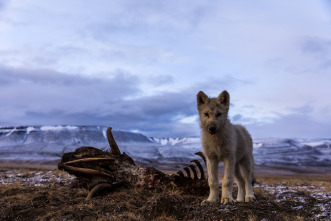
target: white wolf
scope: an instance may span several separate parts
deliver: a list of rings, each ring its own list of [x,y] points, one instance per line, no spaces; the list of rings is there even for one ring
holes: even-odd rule
[[[207,159],[208,181],[210,189],[210,193],[208,199],[202,202],[204,204],[209,202],[212,203],[218,202],[219,197],[218,166],[220,161],[224,161],[224,177],[222,183],[222,190],[221,203],[225,204],[234,202],[232,195],[233,181],[235,176],[238,186],[238,194],[236,202],[250,202],[255,200],[254,194],[252,190],[252,185],[254,173],[254,161],[252,151],[252,138],[244,127],[240,125],[232,125],[228,118],[228,113],[230,101],[229,93],[227,91],[223,91],[217,98],[208,98],[208,96],[201,91],[197,95],[197,106],[200,118],[200,125],[202,132],[202,143],[203,151]],[[240,167],[242,170],[244,175],[244,179],[241,174]]]

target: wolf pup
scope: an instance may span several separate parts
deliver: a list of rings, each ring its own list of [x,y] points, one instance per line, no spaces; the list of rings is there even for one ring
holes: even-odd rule
[[[239,202],[250,202],[255,200],[254,194],[252,190],[252,184],[254,177],[254,161],[252,152],[253,146],[251,137],[247,130],[242,125],[234,125],[229,121],[228,116],[230,97],[228,92],[224,91],[216,98],[210,98],[204,93],[201,90],[197,95],[197,107],[199,112],[203,151],[207,159],[208,181],[210,192],[208,199],[203,201],[202,204],[218,202],[219,198],[218,166],[220,161],[224,161],[224,177],[222,183],[222,190],[221,203],[225,204],[235,202],[232,196],[233,182],[235,176],[238,186],[238,195],[236,201]],[[241,176],[241,168],[245,177]]]

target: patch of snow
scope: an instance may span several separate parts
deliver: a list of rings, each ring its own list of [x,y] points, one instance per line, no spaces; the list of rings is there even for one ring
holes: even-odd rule
[[[39,130],[44,131],[59,131],[64,129],[63,126],[43,126],[39,128],[41,129]]]
[[[303,139],[302,144],[312,146],[316,146],[329,145],[330,147],[331,143],[331,140],[329,139],[323,139],[325,140],[321,139],[323,140],[314,140],[306,141],[304,140]]]
[[[253,142],[253,148],[255,149],[263,147],[263,143],[259,143]]]
[[[297,197],[294,199],[298,202],[305,203],[306,201],[304,197]]]
[[[12,133],[16,131],[16,128],[14,128],[10,130],[8,134],[6,134],[7,137],[11,135]]]
[[[299,210],[305,208],[302,206],[296,206],[291,208],[294,208],[292,209]]]
[[[16,170],[9,170],[5,171],[0,171],[0,184],[7,185],[14,185],[19,184],[22,186],[46,186],[53,185],[57,183],[70,183],[75,177],[66,173],[57,173],[54,171],[38,171],[40,172],[31,171],[23,173],[19,173],[22,171]]]
[[[316,204],[315,207],[319,207],[319,208],[322,213],[319,214],[315,217],[319,219],[324,218],[329,218],[330,221],[331,215],[331,210],[330,212],[327,208],[327,205],[329,206],[328,208],[330,208],[331,206],[331,202],[327,204],[328,205],[322,204]]]
[[[27,127],[27,130],[26,128],[27,135],[32,131],[36,131],[36,128],[32,127]]]
[[[102,131],[102,133],[105,139],[107,139],[107,128],[104,128]]]
[[[67,125],[69,126],[62,126],[58,125],[60,126],[41,126],[40,129],[42,131],[59,131],[67,129],[68,130],[74,130],[79,128],[77,126],[73,126]]]

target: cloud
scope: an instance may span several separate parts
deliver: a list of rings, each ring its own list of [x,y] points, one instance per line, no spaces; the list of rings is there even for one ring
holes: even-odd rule
[[[232,120],[236,122],[236,121],[240,121],[243,117],[241,114],[237,114],[233,116],[232,119]]]
[[[247,126],[253,137],[269,137],[292,138],[329,138],[331,131],[330,125],[328,119],[324,122],[320,122],[315,119],[310,115],[305,113],[295,113],[297,114],[280,115],[278,119],[277,119],[271,123],[263,124],[251,124]]]
[[[206,87],[215,92],[212,96],[216,96],[220,93],[215,85],[220,85],[225,88],[236,88],[246,84],[245,80],[235,83],[233,78],[224,78],[221,85],[216,81],[209,87],[204,80],[193,86],[172,92],[161,92],[151,95],[141,93],[141,79],[124,72],[115,72],[102,79],[76,75],[75,76],[50,70],[17,69],[1,66],[0,71],[1,90],[0,99],[2,101],[0,121],[0,125],[57,125],[61,124],[84,125],[102,125],[124,130],[139,131],[149,136],[164,137],[173,136],[177,137],[199,135],[199,125],[196,107],[196,94],[200,88]],[[324,113],[330,110],[325,110],[321,112],[311,103],[291,108],[289,113],[276,114],[271,120],[263,120],[251,114],[259,110],[259,106],[252,105],[247,107],[238,105],[242,103],[234,94],[230,111],[230,117],[233,123],[245,124],[254,137],[327,137],[330,132],[329,125],[331,117]],[[324,116],[323,120],[314,116]]]
[[[87,86],[97,84],[101,84],[106,87],[109,83],[109,88],[115,91],[123,87],[123,85],[127,85],[127,88],[132,88],[132,82],[137,82],[138,78],[127,73],[119,70],[116,72],[109,72],[107,77],[102,79],[100,78],[96,78],[79,75],[75,75],[63,73],[55,71],[48,69],[37,69],[17,68],[2,66],[0,66],[1,80],[6,82],[6,84],[26,84],[30,83],[40,85],[38,86],[47,85],[69,86]]]
[[[164,31],[159,33],[160,30],[176,30],[181,32],[184,30],[189,30],[195,27],[202,20],[208,11],[210,2],[188,1],[184,1],[180,2],[176,1],[169,1],[165,2],[161,1],[153,1],[147,0],[138,2],[130,1],[123,1],[120,3],[111,4],[107,3],[103,5],[103,9],[98,8],[101,13],[105,15],[105,19],[100,20],[95,18],[89,19],[88,28],[87,30],[91,30],[90,34],[99,39],[102,38],[109,38],[111,33],[115,34],[122,33],[131,33],[133,32],[139,35],[146,37],[153,33],[168,36],[172,34]]]
[[[74,76],[49,70],[34,70],[6,68],[0,67],[0,76],[2,84],[1,89],[0,98],[2,102],[2,106],[0,109],[2,113],[2,122],[11,120],[17,124],[21,123],[16,120],[23,117],[22,115],[27,112],[42,112],[47,113],[56,110],[62,111],[68,113],[86,112],[103,114],[107,109],[111,109],[112,104],[124,99],[130,95],[140,93],[138,78],[129,74],[120,72],[110,73],[108,77],[102,79],[80,76],[78,75]],[[9,114],[6,117],[5,113]]]
[[[304,55],[307,55],[314,60],[317,64],[317,69],[322,70],[329,70],[331,67],[331,38],[311,37],[311,36],[305,38],[302,43],[302,51]]]
[[[174,78],[172,76],[168,75],[151,75],[153,76],[149,76],[147,80],[150,84],[152,84],[156,86],[167,85],[174,83]]]
[[[33,83],[39,84],[43,84],[70,85],[76,83],[79,81],[77,77],[70,75],[63,74],[55,71],[47,70],[37,70],[21,69],[5,67],[1,66],[3,67],[0,67],[1,76],[1,82],[6,84],[6,85],[10,84]]]
[[[6,0],[2,0],[4,1],[0,1],[0,11],[3,10],[4,7],[6,6],[7,2]]]
[[[23,118],[30,120],[25,124],[33,124],[33,122],[46,122],[49,124],[68,124],[97,125],[110,125],[114,128],[128,130],[140,131],[150,136],[186,136],[197,135],[198,129],[197,131],[198,124],[197,123],[193,125],[189,123],[182,123],[175,117],[179,115],[183,116],[194,115],[196,111],[195,110],[194,99],[189,99],[180,94],[164,94],[156,96],[146,97],[133,100],[120,100],[111,104],[108,109],[103,112],[84,111],[86,112],[68,112],[68,110],[56,110],[47,112],[43,111],[28,111]],[[100,108],[102,104],[100,106],[95,108]]]
[[[197,128],[198,124],[194,122],[192,128],[192,124],[180,122],[179,116],[191,116],[196,114],[195,95],[187,91],[183,91],[175,93],[162,93],[162,94],[144,97],[120,103],[122,106],[109,118],[117,121],[113,123],[123,126],[125,125],[127,129],[143,131],[150,135],[161,136],[186,136],[197,135],[198,131]],[[186,128],[182,130],[179,128]]]
[[[149,134],[164,136],[168,135],[191,135],[197,133],[189,125],[182,132],[179,128],[184,128],[187,123],[181,123],[177,116],[190,116],[195,114],[195,95],[187,91],[175,92],[165,92],[150,96],[139,96],[140,90],[140,79],[129,74],[120,72],[109,74],[111,76],[103,79],[87,77],[78,75],[71,75],[49,70],[16,69],[2,66],[0,69],[0,79],[2,83],[2,92],[0,96],[2,103],[0,110],[1,114],[0,119],[0,124],[5,125],[32,125],[63,124],[88,125],[110,125],[118,129],[143,131]],[[165,77],[160,82],[172,80]]]

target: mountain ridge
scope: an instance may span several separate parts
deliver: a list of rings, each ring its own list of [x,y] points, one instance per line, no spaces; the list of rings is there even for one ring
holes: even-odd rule
[[[59,125],[55,126],[30,126],[8,127],[0,127],[0,161],[44,162],[58,162],[63,153],[72,151],[81,146],[93,146],[105,150],[109,150],[109,145],[106,136],[107,127],[103,126],[84,126]],[[253,152],[256,165],[268,167],[276,167],[307,168],[312,167],[317,168],[326,167],[331,169],[331,139],[292,139],[268,138],[266,139],[253,139]],[[200,137],[166,138],[162,138],[148,137],[143,134],[113,129],[112,133],[122,152],[128,153],[134,160],[142,165],[147,166],[153,164],[165,165],[182,163],[187,163],[196,157],[194,153],[202,150]]]

